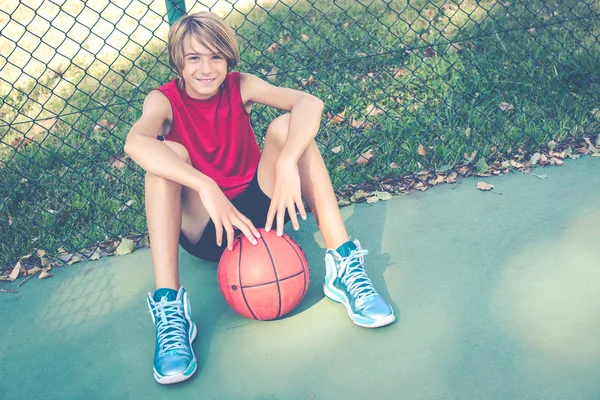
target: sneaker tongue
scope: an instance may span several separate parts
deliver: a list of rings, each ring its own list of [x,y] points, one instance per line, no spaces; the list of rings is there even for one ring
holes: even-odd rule
[[[154,301],[160,301],[162,297],[167,297],[165,298],[169,301],[175,301],[177,298],[177,291],[173,289],[167,288],[160,288],[155,291],[153,297]]]
[[[348,241],[340,246],[336,251],[344,258],[349,256],[351,252],[352,251],[357,249],[357,248],[354,242],[350,241]]]

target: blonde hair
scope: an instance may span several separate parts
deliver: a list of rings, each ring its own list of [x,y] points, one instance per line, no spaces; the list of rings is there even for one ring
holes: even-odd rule
[[[219,52],[221,52],[227,61],[229,71],[239,63],[240,59],[238,44],[233,29],[222,19],[216,15],[208,11],[203,11],[184,16],[175,22],[169,31],[168,38],[168,45],[169,63],[176,71],[180,78],[184,63],[183,43],[186,37],[190,36],[194,38],[204,45],[213,47]]]

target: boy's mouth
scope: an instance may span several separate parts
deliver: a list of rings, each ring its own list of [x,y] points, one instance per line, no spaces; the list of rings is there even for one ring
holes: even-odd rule
[[[208,84],[213,82],[216,78],[211,78],[209,79],[195,79],[199,82],[203,84]]]

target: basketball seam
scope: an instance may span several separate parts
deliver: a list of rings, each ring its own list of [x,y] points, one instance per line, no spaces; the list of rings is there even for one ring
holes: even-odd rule
[[[276,319],[280,317],[281,309],[281,289],[279,283],[277,272],[277,270],[273,259],[268,245],[264,238],[261,235],[261,240],[262,240],[264,244],[268,254],[271,261],[277,284],[278,300],[278,310]]]
[[[299,275],[304,273],[304,270],[293,275],[283,278],[269,282],[262,283],[253,285],[242,286],[240,287],[247,288],[251,288],[258,287],[284,281],[295,277]]]
[[[240,285],[240,289],[242,296],[243,300],[251,314],[254,319],[257,319],[256,315],[255,315],[250,306],[246,298],[243,288],[241,277],[241,265],[242,247],[243,243],[241,239],[239,237],[235,239],[239,241],[240,245],[240,249],[238,259],[238,278]]]
[[[302,258],[298,252],[295,247],[287,238],[282,236],[291,246],[292,248],[296,253],[300,261],[303,268],[302,271],[304,280],[304,284],[303,297],[306,293],[307,289],[306,275],[307,265],[305,268],[304,262]],[[300,247],[295,241],[294,242],[298,247]]]

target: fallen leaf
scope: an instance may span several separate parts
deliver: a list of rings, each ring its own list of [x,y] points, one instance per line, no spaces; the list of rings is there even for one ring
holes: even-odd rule
[[[596,119],[600,120],[600,108],[594,108],[591,112],[591,113]]]
[[[342,152],[342,146],[340,145],[341,146],[337,146],[329,150],[336,154],[340,152],[341,150]]]
[[[424,55],[425,57],[429,57],[431,58],[436,56],[437,54],[437,52],[431,47],[427,47],[424,51]]]
[[[358,129],[363,125],[364,121],[354,120],[353,119],[351,124],[354,128]]]
[[[454,43],[450,45],[450,50],[456,52],[460,52],[464,49],[463,48],[460,44],[456,43]]]
[[[33,275],[41,271],[41,268],[37,267],[34,267],[32,268],[28,270],[27,269],[27,274],[29,275]]]
[[[111,122],[107,120],[101,120],[97,122],[94,128],[95,131],[100,130],[104,128],[111,130],[112,129],[115,127],[115,123]]]
[[[402,68],[399,68],[394,70],[394,75],[395,79],[396,77],[409,75],[411,73],[407,70]]]
[[[548,148],[553,151],[556,146],[556,142],[553,140],[551,140],[548,144]]]
[[[547,156],[543,154],[542,154],[539,159],[539,161],[538,161],[540,165],[545,166],[543,165],[548,165],[549,162]]]
[[[279,46],[277,43],[272,43],[267,49],[266,51],[272,53],[276,52],[278,50]]]
[[[466,138],[470,138],[471,136],[472,129],[469,127],[468,126],[465,130],[465,134]]]
[[[464,166],[459,169],[459,173],[464,176],[465,175],[467,175],[469,173],[470,169],[468,166]]]
[[[477,183],[477,189],[484,191],[488,191],[494,188],[494,185],[486,183],[482,181],[481,181]]]
[[[384,113],[384,111],[373,104],[371,104],[367,106],[366,113],[367,111],[367,116],[371,115],[374,116],[379,115]]]
[[[366,201],[368,202],[366,203],[372,204],[378,201],[380,199],[376,196],[370,196],[372,197],[368,197]]]
[[[344,121],[345,117],[345,109],[343,112],[339,113],[334,116],[333,115],[332,122],[334,122],[336,124],[338,124]]]
[[[502,111],[513,110],[514,108],[515,107],[511,104],[506,102],[501,102],[499,106]]]
[[[348,205],[352,204],[350,203],[352,202],[345,198],[341,198],[343,199],[338,200],[338,206],[342,207]]]
[[[369,195],[366,191],[362,190],[358,190],[352,195],[350,200],[353,202],[355,202],[365,198],[369,196]]]
[[[584,138],[585,141],[588,145],[588,150],[593,153],[600,153],[600,149],[596,148],[592,143],[589,138]]]
[[[375,196],[380,200],[385,201],[386,201],[392,198],[392,196],[391,194],[387,192],[376,191],[371,194]]]
[[[419,144],[418,149],[418,154],[422,156],[428,155],[427,154],[427,149],[421,144]]]
[[[9,276],[10,280],[13,281],[19,276],[21,269],[21,267],[20,260],[19,260],[12,270]]]
[[[38,250],[37,251],[37,255],[40,257],[42,257],[46,255],[46,254],[45,250],[40,249]]]
[[[539,152],[536,152],[536,153],[532,155],[530,159],[530,163],[533,165],[536,165],[540,159],[541,155]]]
[[[303,41],[307,41],[309,38],[309,36],[305,34],[301,34],[301,38]]]
[[[600,157],[600,153],[594,153],[590,156],[595,157]]]
[[[464,157],[468,162],[472,162],[476,157],[479,151],[475,150],[470,154],[468,153],[464,153]]]
[[[277,76],[279,69],[279,68],[274,66],[267,74],[266,77],[269,81],[274,82],[276,81]]]
[[[371,149],[369,149],[369,150],[362,154],[361,155],[355,162],[356,165],[363,165],[368,164],[371,159],[374,155]]]
[[[127,155],[124,155],[118,154],[109,158],[110,168],[122,169],[123,168],[127,166],[130,159]]]
[[[39,276],[39,279],[44,279],[52,276],[52,274],[46,271],[42,271]]]
[[[101,250],[99,246],[89,258],[89,260],[96,260],[100,259]]]
[[[397,169],[401,168],[401,166],[394,162],[393,162],[389,164],[389,167],[393,169]]]
[[[72,265],[81,261],[83,261],[84,258],[78,254],[74,255],[73,255],[67,263],[67,265]]]
[[[307,79],[301,79],[302,84],[305,86],[310,86],[316,84],[316,81],[312,75],[309,75],[311,76]]]
[[[442,183],[446,182],[446,177],[442,176],[443,175],[438,175],[436,179],[436,183]]]
[[[562,166],[564,163],[563,161],[555,157],[553,157],[549,160],[550,164],[558,166]],[[596,154],[598,153],[593,153]]]
[[[135,243],[133,240],[127,239],[123,239],[117,248],[116,253],[118,255],[124,255],[133,253],[135,249]]]
[[[455,4],[451,3],[447,3],[441,6],[443,7],[440,7],[444,10],[457,10],[458,8],[459,7]]]
[[[284,34],[280,33],[280,43],[284,45],[288,43],[291,39],[291,36],[288,34]]]
[[[514,160],[510,160],[510,165],[514,168],[519,169],[523,169],[524,167],[524,165]]]

